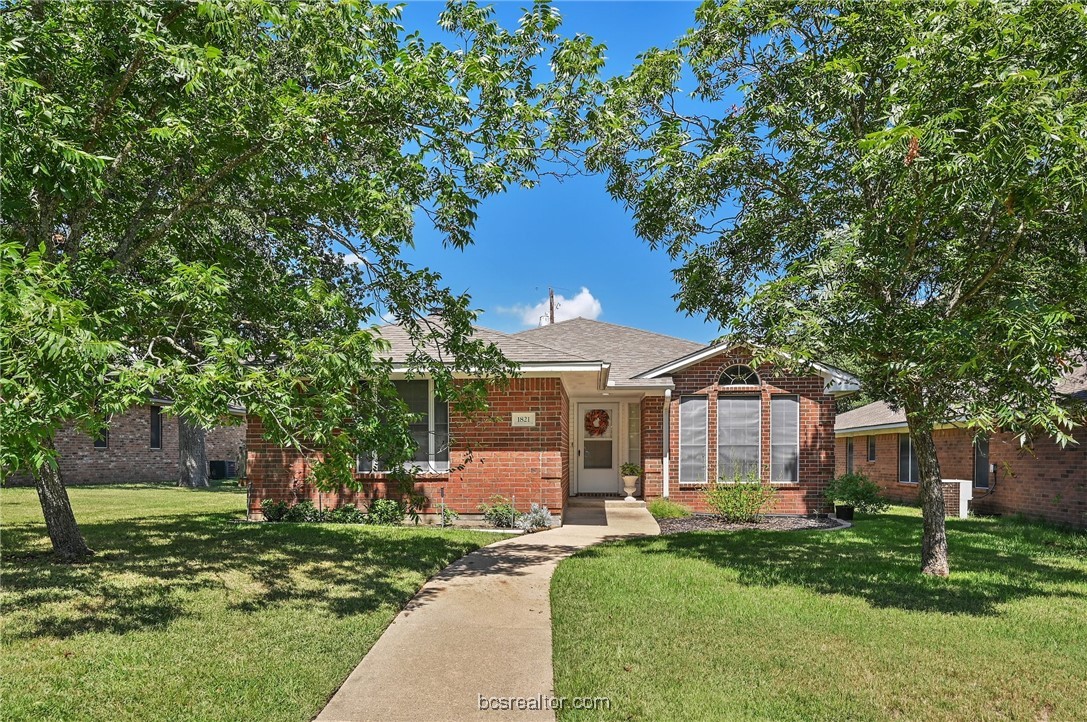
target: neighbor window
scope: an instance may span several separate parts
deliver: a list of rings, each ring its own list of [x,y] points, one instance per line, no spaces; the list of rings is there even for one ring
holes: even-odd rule
[[[846,438],[846,472],[851,474],[854,470],[854,438]]]
[[[979,488],[988,488],[990,475],[989,444],[989,438],[986,436],[980,436],[974,440],[974,487]]]
[[[150,449],[162,449],[162,422],[161,407],[157,406],[150,406]]]
[[[919,479],[919,474],[918,463],[914,447],[912,445],[912,440],[908,434],[901,434],[899,437],[899,481],[903,483],[917,483]]]
[[[99,435],[94,439],[93,446],[98,449],[105,449],[109,448],[109,432],[108,428],[103,428]]]
[[[867,462],[876,462],[876,436],[867,436]]]
[[[703,396],[684,396],[680,398],[679,413],[679,483],[705,483],[707,479],[707,398]]]
[[[799,442],[799,399],[795,396],[772,396],[771,401],[771,482],[798,482]]]
[[[405,466],[433,472],[443,472],[449,470],[449,421],[448,402],[435,398],[432,380],[393,381],[393,383],[400,398],[414,418],[408,425],[415,444],[415,455]],[[388,471],[380,462],[377,454],[361,455],[358,459],[357,470],[361,473]]]
[[[742,481],[757,481],[759,477],[760,445],[761,399],[757,396],[725,396],[718,398],[718,478],[726,482]]]

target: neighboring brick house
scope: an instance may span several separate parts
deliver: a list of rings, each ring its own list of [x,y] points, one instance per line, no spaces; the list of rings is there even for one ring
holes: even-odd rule
[[[560,515],[570,495],[619,496],[621,489],[619,466],[629,460],[645,468],[642,498],[669,497],[704,510],[700,492],[708,479],[738,471],[757,474],[780,489],[774,513],[814,514],[826,511],[822,491],[834,472],[834,412],[836,396],[858,390],[856,379],[832,367],[816,365],[804,376],[783,375],[768,365],[752,370],[744,348],[702,344],[622,326],[579,318],[513,334],[476,328],[476,337],[495,343],[521,370],[507,388],[491,390],[488,413],[468,420],[434,397],[432,383],[427,379],[405,380],[403,363],[413,348],[405,332],[392,325],[380,330],[391,346],[395,382],[404,401],[420,418],[414,429],[419,443],[417,489],[430,499],[429,513],[434,514],[444,491],[445,504],[464,515],[477,514],[479,505],[497,494],[514,498],[519,509],[539,501]],[[251,513],[259,516],[261,499],[272,498],[294,501],[310,499],[324,508],[397,495],[397,490],[371,457],[360,459],[357,474],[364,490],[321,494],[307,482],[312,459],[265,441],[260,418],[249,416],[247,439]]]
[[[1087,527],[1087,427],[1079,426],[1072,434],[1078,443],[1061,447],[1050,438],[1038,437],[1025,444],[1018,436],[1008,433],[997,433],[975,440],[974,432],[962,425],[940,425],[934,433],[949,515],[968,508],[982,514],[1018,515],[1079,527]],[[836,474],[852,470],[864,474],[880,485],[886,497],[899,502],[915,504],[918,500],[917,467],[903,412],[893,411],[881,401],[838,415],[836,422]],[[1056,392],[1067,397],[1087,401],[1087,367],[1080,367],[1063,379]]]
[[[84,484],[177,481],[179,474],[178,420],[162,411],[170,401],[155,399],[152,404],[134,407],[110,420],[107,432],[98,440],[70,425],[58,432],[56,438],[59,465],[65,484]],[[239,461],[245,439],[244,411],[240,408],[233,411],[240,424],[218,426],[206,433],[207,459]],[[19,474],[4,480],[9,485],[23,485],[33,483],[27,475]]]

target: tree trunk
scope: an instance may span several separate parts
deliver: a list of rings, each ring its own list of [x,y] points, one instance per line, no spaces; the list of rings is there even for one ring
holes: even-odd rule
[[[911,439],[918,463],[920,493],[923,521],[923,533],[921,555],[921,569],[923,574],[944,577],[949,575],[948,553],[945,522],[946,509],[942,489],[942,478],[934,441],[932,423],[910,413],[907,408],[907,418]]]
[[[205,430],[200,426],[189,422],[185,417],[181,416],[179,420],[179,478],[178,485],[194,488],[205,488],[209,486],[208,463],[205,441]]]
[[[36,487],[54,553],[59,560],[68,562],[82,560],[92,556],[94,552],[89,548],[76,522],[67,492],[64,486],[60,469],[47,465],[35,472]],[[54,442],[50,439],[47,446],[55,452]]]

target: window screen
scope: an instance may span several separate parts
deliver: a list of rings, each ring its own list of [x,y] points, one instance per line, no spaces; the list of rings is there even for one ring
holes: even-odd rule
[[[989,438],[986,436],[977,438],[974,443],[974,486],[977,488],[989,488],[990,469],[989,452]]]
[[[718,402],[718,478],[726,482],[758,480],[759,472],[760,432],[760,407],[761,399],[757,397],[719,397]]]
[[[912,446],[912,442],[908,434],[902,434],[899,438],[899,481],[905,483],[918,483],[919,477],[918,464],[914,448]]]
[[[776,396],[771,399],[771,482],[798,482],[799,445],[799,399],[794,396]]]
[[[150,449],[162,449],[162,424],[161,407],[157,406],[150,406]]]
[[[705,483],[707,479],[707,398],[703,396],[685,396],[680,399],[680,419],[679,423],[680,453],[679,475],[680,483]]]

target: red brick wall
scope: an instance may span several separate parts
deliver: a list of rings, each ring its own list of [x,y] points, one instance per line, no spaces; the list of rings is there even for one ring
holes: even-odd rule
[[[438,513],[441,488],[445,489],[446,506],[463,514],[478,514],[478,505],[496,495],[514,498],[518,509],[527,510],[532,502],[543,503],[558,515],[564,507],[570,482],[568,400],[559,378],[513,379],[508,389],[492,389],[488,396],[489,412],[470,419],[450,409],[451,463],[454,468],[449,474],[421,475],[415,488],[430,499],[427,513]],[[261,499],[274,498],[295,501],[307,498],[326,508],[352,502],[363,507],[376,497],[399,497],[397,486],[380,474],[359,475],[363,490],[321,493],[306,483],[311,459],[302,459],[292,450],[285,450],[264,441],[261,420],[250,416],[247,442],[249,453],[249,478],[253,487],[251,512],[259,512]],[[512,428],[512,412],[536,412],[535,428]]]
[[[1003,433],[991,436],[989,461],[998,465],[997,483],[991,494],[982,489],[975,490],[971,508],[983,513],[1014,514],[1080,527],[1087,527],[1087,430],[1080,428],[1074,435],[1080,444],[1063,448],[1046,438],[1036,440],[1032,450],[1022,448],[1017,437]],[[876,462],[867,462],[867,436],[855,436],[854,470],[868,476],[879,484],[888,498],[905,503],[916,504],[918,491],[916,484],[903,484],[898,481],[898,433],[876,434]],[[934,434],[943,479],[973,479],[973,433],[965,429],[939,429]],[[837,439],[837,473],[845,472],[845,437]]]
[[[663,455],[664,451],[663,438],[663,421],[664,397],[644,397],[641,402],[641,443],[643,475],[643,496],[647,499],[659,497],[663,495]]]
[[[800,433],[799,484],[775,484],[778,490],[777,499],[771,513],[786,514],[807,514],[820,513],[829,510],[822,495],[834,471],[834,442],[833,431],[835,408],[833,397],[825,393],[825,380],[818,376],[778,376],[772,366],[763,366],[757,370],[763,383],[758,392],[761,397],[762,415],[762,462],[761,475],[764,481],[770,482],[770,402],[773,395],[794,395],[800,398]],[[673,379],[675,384],[670,411],[670,498],[699,511],[709,511],[700,493],[703,487],[679,484],[679,406],[682,395],[703,395],[707,396],[709,441],[708,478],[717,478],[716,444],[718,395],[751,394],[754,390],[718,390],[717,383],[723,370],[734,363],[745,363],[750,358],[739,351],[705,360],[675,375]],[[650,481],[647,474],[647,498],[661,495],[660,485]]]
[[[84,484],[176,481],[178,477],[178,423],[176,418],[163,413],[161,449],[150,449],[150,406],[134,407],[122,415],[114,416],[109,425],[108,448],[94,448],[93,438],[70,425],[58,432],[56,439],[60,469],[65,484]],[[208,459],[238,460],[239,448],[245,436],[244,424],[219,427],[208,432],[207,438]],[[33,484],[32,479],[24,474],[5,480],[12,485]]]

